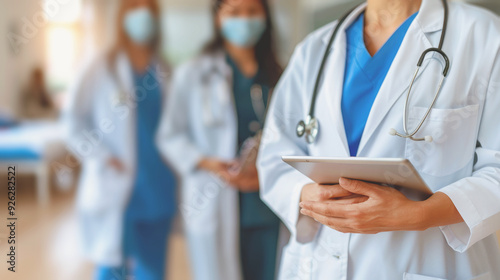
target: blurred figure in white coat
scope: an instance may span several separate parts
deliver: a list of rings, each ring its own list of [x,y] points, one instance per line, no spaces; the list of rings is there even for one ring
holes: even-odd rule
[[[181,213],[183,211],[194,279],[203,280],[274,279],[280,227],[280,221],[259,198],[259,185],[255,162],[259,141],[259,132],[263,124],[268,98],[282,71],[274,52],[271,17],[267,1],[261,0],[245,0],[241,1],[219,0],[214,2],[214,20],[215,38],[200,56],[179,68],[173,78],[172,99],[159,133],[159,145],[167,156],[173,160],[183,176]]]
[[[167,102],[167,70],[159,55],[160,34],[159,29],[159,5],[156,0],[123,0],[118,14],[118,39],[113,50],[98,58],[88,67],[76,85],[67,114],[70,126],[70,148],[82,160],[83,168],[77,202],[83,234],[85,253],[97,266],[95,279],[101,280],[134,278],[144,280],[164,280],[167,242],[176,207],[175,192],[176,176],[162,158],[155,144],[156,132],[163,107]]]

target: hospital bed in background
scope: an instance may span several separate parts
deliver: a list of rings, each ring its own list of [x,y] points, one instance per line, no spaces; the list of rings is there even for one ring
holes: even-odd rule
[[[0,170],[7,170],[7,166],[16,166],[16,173],[20,175],[34,175],[36,180],[35,182],[37,200],[40,206],[47,205],[50,199],[50,167],[52,160],[62,156],[66,151],[64,141],[64,132],[63,125],[57,122],[51,121],[34,121],[30,122],[23,122],[10,127],[0,128]],[[18,189],[25,186],[17,185]]]

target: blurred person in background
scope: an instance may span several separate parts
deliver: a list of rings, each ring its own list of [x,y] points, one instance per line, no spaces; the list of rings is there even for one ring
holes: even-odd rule
[[[207,46],[200,56],[177,69],[173,81],[172,100],[160,129],[158,144],[166,156],[177,161],[176,167],[183,176],[182,201],[181,209],[184,217],[194,279],[201,280],[274,279],[280,221],[259,198],[259,185],[255,162],[255,156],[259,141],[259,132],[262,126],[270,92],[277,82],[282,72],[275,55],[272,22],[268,3],[264,0],[220,1],[214,1],[214,28],[215,38]]]
[[[21,119],[56,119],[58,115],[58,111],[47,89],[45,81],[45,76],[43,71],[40,67],[36,67],[32,72],[28,85],[24,91],[20,101],[20,105]]]
[[[156,0],[121,0],[118,14],[117,29],[117,41],[112,51],[94,61],[77,84],[69,107],[70,137],[70,147],[83,161],[83,168],[77,203],[83,231],[84,247],[88,256],[97,265],[95,279],[101,280],[134,278],[144,280],[151,279],[160,280],[165,278],[166,250],[176,206],[175,175],[159,154],[154,139],[166,96],[166,68],[159,54],[160,35],[159,24],[160,7]]]

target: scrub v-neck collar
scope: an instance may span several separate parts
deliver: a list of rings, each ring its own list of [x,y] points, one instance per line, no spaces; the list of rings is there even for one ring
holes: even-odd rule
[[[372,56],[371,56],[366,47],[364,40],[364,35],[363,31],[364,27],[365,13],[363,12],[351,27],[353,32],[353,40],[348,40],[353,46],[355,50],[355,58],[356,62],[367,76],[372,80],[375,79],[378,72],[377,70],[380,64],[389,59],[393,60],[394,57],[388,57],[393,54],[395,57],[394,47],[398,50],[406,34],[406,32],[417,15],[418,12],[409,17],[390,37],[378,51]]]

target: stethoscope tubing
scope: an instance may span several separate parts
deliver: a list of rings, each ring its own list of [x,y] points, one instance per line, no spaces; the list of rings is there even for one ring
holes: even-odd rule
[[[446,0],[442,0],[444,11],[443,27],[438,48],[429,48],[423,52],[417,64],[417,68],[411,82],[407,93],[403,116],[403,124],[404,134],[399,133],[392,128],[390,134],[417,141],[432,141],[432,137],[428,136],[424,138],[416,138],[414,137],[422,127],[425,121],[429,116],[440,94],[444,82],[449,73],[450,67],[450,61],[446,53],[442,50],[447,31],[449,10]],[[438,89],[431,103],[424,116],[414,130],[410,134],[408,131],[408,110],[411,92],[419,72],[427,55],[432,52],[437,53],[442,56],[445,62],[445,66],[443,70],[443,76],[439,84]],[[340,28],[348,17],[357,7],[344,15],[337,24],[330,38],[326,49],[322,59],[315,83],[309,111],[306,121],[300,121],[297,126],[296,133],[299,138],[305,135],[306,142],[310,144],[314,142],[319,130],[319,123],[315,116],[315,110],[316,102],[319,92],[319,87],[324,71],[325,65]]]

